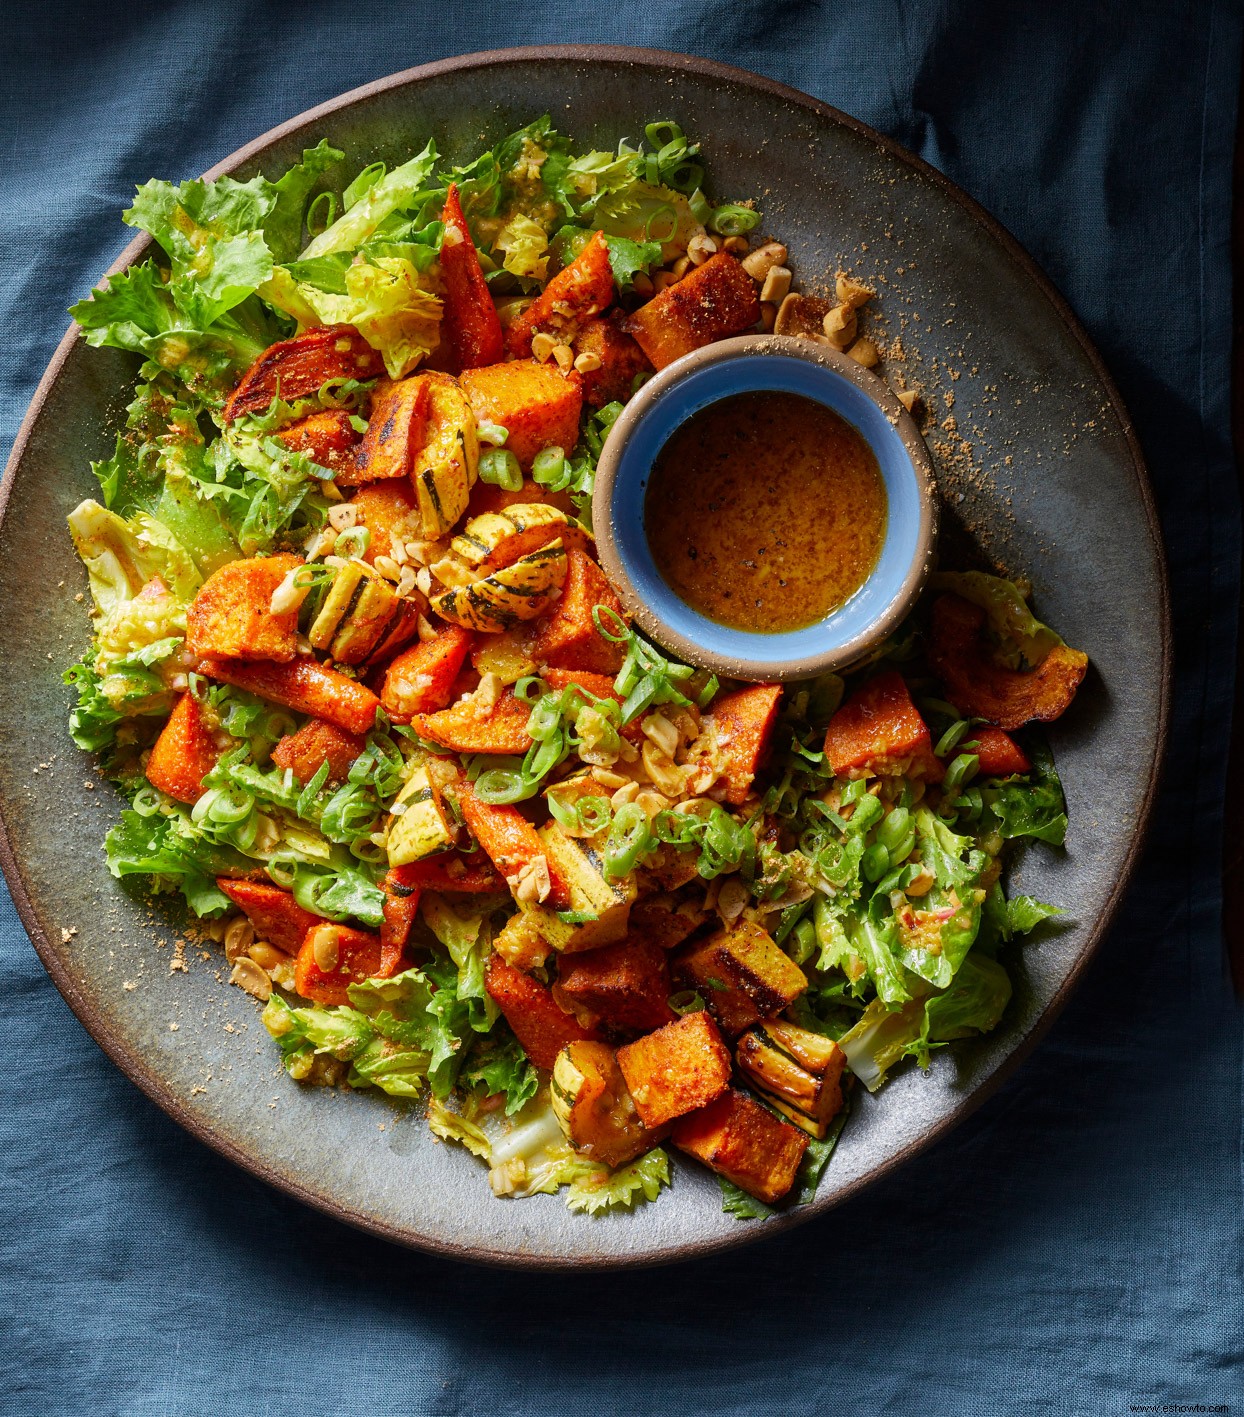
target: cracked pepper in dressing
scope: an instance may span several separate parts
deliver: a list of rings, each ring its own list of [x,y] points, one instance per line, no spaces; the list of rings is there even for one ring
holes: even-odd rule
[[[857,592],[876,566],[885,534],[888,502],[874,452],[856,430],[833,410],[809,398],[785,392],[749,392],[724,398],[696,412],[672,433],[653,464],[645,501],[645,530],[658,571],[682,599],[709,619],[732,628],[763,633],[785,632],[816,624]]]

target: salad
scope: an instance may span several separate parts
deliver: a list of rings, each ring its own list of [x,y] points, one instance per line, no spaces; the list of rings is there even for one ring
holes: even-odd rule
[[[323,141],[280,177],[144,184],[124,219],[156,239],[156,255],[113,278],[72,310],[89,343],[131,350],[143,360],[113,456],[92,466],[101,491],[68,518],[93,596],[93,645],[65,677],[77,690],[70,728],[128,800],[104,843],[110,872],[181,898],[253,996],[291,1080],[419,1099],[433,1133],[480,1158],[499,1197],[565,1190],[569,1205],[589,1214],[656,1198],[677,1155],[717,1172],[728,1211],[747,1218],[810,1198],[844,1121],[853,1082],[875,1091],[899,1062],[996,1027],[1011,995],[1005,946],[1057,911],[1003,888],[1006,842],[1062,843],[1067,816],[1050,753],[1026,725],[1054,720],[1070,704],[1087,662],[1030,613],[1024,587],[978,571],[939,573],[914,617],[863,666],[801,685],[727,683],[668,658],[634,631],[596,560],[589,526],[594,467],[613,421],[644,378],[691,349],[759,327],[829,341],[871,367],[881,351],[861,330],[871,290],[840,273],[832,298],[794,293],[786,254],[751,205],[711,202],[698,149],[673,122],[651,123],[642,142],[578,154],[545,116],[460,167],[443,162],[432,143],[396,168],[374,162],[342,186],[343,155]]]

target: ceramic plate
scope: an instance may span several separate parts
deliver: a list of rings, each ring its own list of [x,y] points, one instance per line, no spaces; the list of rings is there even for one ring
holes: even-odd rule
[[[222,959],[175,954],[176,925],[109,877],[100,845],[121,804],[68,739],[62,671],[88,644],[84,573],[66,535],[65,514],[95,487],[87,462],[108,456],[137,361],[65,336],[18,435],[5,482],[0,542],[0,725],[4,869],[23,920],[46,967],[78,1017],[117,1064],[179,1123],[247,1169],[341,1219],[396,1240],[468,1259],[519,1266],[616,1266],[660,1262],[741,1244],[814,1218],[946,1133],[1013,1069],[1052,1020],[1114,914],[1136,858],[1162,748],[1169,677],[1168,619],[1161,545],[1138,446],[1108,374],[1065,304],[1004,231],[934,170],[847,116],[779,84],[705,61],[638,49],[566,47],[475,55],[425,66],[355,91],[283,125],[209,173],[277,174],[322,136],[345,150],[355,169],[377,157],[401,162],[431,137],[457,161],[545,111],[581,145],[610,146],[657,118],[673,118],[705,142],[711,189],[722,198],[756,197],[808,292],[842,265],[879,284],[881,317],[906,356],[891,366],[924,392],[935,415],[927,432],[945,502],[943,556],[958,538],[1033,581],[1038,612],[1092,659],[1090,678],[1053,736],[1072,821],[1065,854],[1033,850],[1013,865],[1015,889],[1063,904],[1071,923],[1012,954],[1015,996],[1001,1028],[986,1038],[939,1051],[927,1076],[910,1066],[874,1098],[861,1094],[813,1204],[761,1225],[723,1215],[715,1177],[678,1163],[675,1189],[633,1213],[594,1219],[573,1215],[557,1196],[497,1202],[473,1159],[434,1140],[417,1112],[400,1118],[384,1098],[299,1088],[281,1075],[252,999],[223,983]],[[115,270],[147,255],[145,236],[126,249]]]

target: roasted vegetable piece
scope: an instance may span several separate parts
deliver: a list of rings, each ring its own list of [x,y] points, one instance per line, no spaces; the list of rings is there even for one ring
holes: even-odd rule
[[[847,1056],[834,1040],[782,1020],[770,1020],[742,1035],[735,1048],[739,1069],[755,1089],[802,1130],[819,1139],[825,1137],[829,1124],[842,1107],[841,1077]]]
[[[655,944],[629,938],[614,945],[564,957],[559,965],[558,982],[563,998],[595,1015],[609,1028],[624,1031],[647,1032],[674,1020],[675,1015],[668,1002],[671,988],[668,964],[664,952]]]
[[[550,909],[567,909],[570,905],[570,891],[532,824],[513,806],[487,804],[478,797],[471,783],[464,778],[459,783],[457,791],[459,806],[468,829],[517,898],[548,904]]]
[[[327,720],[352,733],[366,734],[374,728],[379,699],[360,682],[306,657],[286,665],[254,664],[221,658],[206,658],[200,662],[200,671],[209,677],[231,684],[296,711]]]
[[[221,419],[227,425],[242,415],[263,412],[278,396],[287,403],[314,395],[329,381],[342,379],[369,380],[384,374],[384,360],[352,325],[317,326],[293,338],[270,346],[248,370],[224,406]]]
[[[578,441],[583,392],[578,374],[562,375],[555,364],[541,364],[531,360],[519,360],[466,371],[460,382],[479,422],[500,425],[509,431],[505,447],[516,456],[524,472],[529,472],[536,455],[546,448],[556,446],[568,454]]]
[[[271,608],[272,596],[290,571],[302,564],[300,557],[284,554],[231,561],[210,575],[198,592],[187,613],[186,646],[190,653],[283,663],[293,660],[297,651],[297,607],[275,613]]]
[[[827,763],[838,776],[908,775],[938,782],[944,775],[944,766],[934,753],[929,730],[914,705],[902,675],[894,669],[874,676],[839,708],[828,724],[824,748]]]
[[[576,1150],[612,1168],[625,1164],[663,1139],[664,1129],[650,1131],[641,1122],[612,1049],[604,1043],[580,1041],[567,1045],[555,1059],[551,1088],[552,1108],[568,1140]]]
[[[357,509],[358,524],[366,527],[369,533],[368,546],[362,558],[372,565],[378,555],[393,557],[395,543],[404,549],[407,542],[422,539],[422,522],[413,485],[408,481],[384,481],[363,485],[353,492],[350,501]]]
[[[272,760],[278,767],[291,770],[299,782],[309,782],[326,761],[330,767],[326,785],[332,786],[344,782],[352,765],[366,747],[365,739],[323,719],[313,719],[299,730],[282,738],[272,751]]]
[[[371,978],[387,978],[398,972],[401,961],[401,949],[394,946],[385,947],[379,935],[324,921],[309,930],[298,952],[295,963],[295,988],[298,994],[316,1003],[329,1006],[349,1004],[348,986]]]
[[[437,713],[417,713],[410,718],[411,726],[419,736],[457,753],[525,753],[531,746],[531,736],[527,731],[527,721],[531,716],[531,707],[508,690],[489,707],[477,697],[469,698]]]
[[[452,625],[438,634],[435,638],[410,647],[392,661],[386,672],[381,697],[382,705],[393,721],[408,724],[414,715],[433,713],[445,708],[451,701],[454,683],[476,638],[471,632]]]
[[[559,538],[478,580],[461,588],[448,590],[432,598],[431,605],[436,614],[453,623],[482,632],[501,632],[542,615],[557,595],[567,576],[567,552]]]
[[[391,886],[390,882],[395,873],[391,870],[386,877],[384,888],[385,894],[382,910],[383,916],[380,935],[382,946],[389,950],[405,951],[417,916],[421,892],[419,888],[403,888],[399,890]]]
[[[552,906],[523,905],[547,941],[562,953],[590,950],[621,940],[626,935],[630,910],[637,893],[633,876],[610,882],[606,877],[603,859],[589,840],[568,836],[555,821],[549,821],[539,828],[537,834],[543,844],[551,875],[564,882],[570,896],[565,920]]]
[[[957,751],[977,754],[981,776],[1000,777],[1029,773],[1033,768],[1029,758],[1014,740],[1001,729],[990,725],[970,728]]]
[[[351,465],[353,452],[361,436],[354,426],[350,412],[344,408],[313,413],[282,428],[273,436],[292,451],[307,453],[316,464],[333,472],[341,473]]]
[[[984,609],[955,594],[939,596],[932,607],[928,653],[930,665],[943,683],[948,698],[963,714],[985,719],[1005,730],[1013,730],[1031,721],[1049,722],[1058,718],[1068,708],[1086,672],[1087,656],[1062,644],[1055,645],[1037,667],[1025,673],[995,664],[982,632],[986,617]]]
[[[441,854],[399,867],[389,872],[386,878],[386,889],[392,888],[395,892],[412,889],[469,894],[504,894],[508,888],[505,881],[482,851],[455,852]]]
[[[567,567],[562,597],[546,623],[541,626],[532,646],[532,654],[539,663],[559,668],[588,671],[613,676],[621,667],[624,656],[623,648],[600,634],[593,615],[596,606],[601,605],[621,615],[621,603],[597,564],[579,549],[571,547],[567,553]]]
[[[740,334],[752,328],[760,318],[760,304],[754,282],[736,258],[722,251],[632,313],[623,324],[623,329],[634,337],[655,368],[659,370],[681,356],[719,340]]]
[[[598,367],[581,372],[584,401],[591,407],[600,408],[611,402],[629,400],[638,377],[652,372],[652,365],[642,349],[630,334],[625,333],[616,319],[612,317],[594,318],[582,325],[575,339],[574,348],[576,356],[586,354],[600,361]]]
[[[502,360],[504,353],[503,333],[462,208],[456,184],[450,183],[441,218],[443,229],[440,256],[443,301],[439,340],[453,374]]]
[[[777,716],[782,690],[781,685],[758,684],[720,696],[714,702],[705,720],[716,741],[718,762],[722,769],[722,776],[712,793],[731,805],[741,805],[749,793],[755,774],[763,761]]]
[[[701,994],[727,1034],[733,1036],[788,1007],[807,987],[806,976],[763,928],[742,919],[699,942],[691,944],[674,961],[675,976]]]
[[[632,907],[629,924],[628,940],[648,942],[665,951],[673,950],[685,941],[705,920],[706,913],[699,899],[681,903],[672,895],[660,894],[642,898]]]
[[[593,543],[589,534],[579,526],[572,524],[564,512],[548,503],[516,503],[499,512],[472,517],[451,543],[451,550],[465,561],[485,572],[510,565],[521,557],[544,547],[557,538],[565,546],[575,545],[588,551]]]
[[[562,1049],[570,1043],[598,1039],[597,1031],[585,1027],[558,1006],[547,987],[509,964],[498,954],[493,953],[485,967],[485,988],[498,1007],[532,1063],[539,1067],[551,1069]]]
[[[440,538],[451,529],[467,508],[471,489],[477,478],[479,452],[476,419],[466,395],[455,379],[445,374],[429,372],[421,377],[429,381],[431,403],[425,444],[416,454],[412,467],[412,478],[418,500],[424,539]]]
[[[500,512],[517,503],[530,504],[541,503],[555,507],[571,517],[576,515],[573,499],[567,492],[553,492],[528,478],[516,489],[507,489],[495,484],[478,481],[472,490],[467,513],[474,516]]]
[[[266,883],[218,878],[216,885],[239,906],[254,927],[256,936],[288,954],[297,953],[308,931],[322,923],[321,918],[299,906],[291,892]]]
[[[148,780],[161,791],[181,802],[193,805],[203,794],[202,779],[215,767],[220,754],[198,701],[190,693],[180,696],[152,749],[145,769]]]
[[[551,951],[551,947],[541,934],[535,923],[526,912],[520,910],[512,915],[494,939],[494,949],[508,963],[521,970],[526,971],[543,967]]]
[[[413,478],[418,457],[428,440],[428,424],[432,406],[432,384],[426,373],[378,386],[373,396],[367,430],[357,448],[351,465],[340,470],[337,480],[343,487],[389,480]]]
[[[808,1143],[806,1134],[779,1120],[745,1093],[731,1089],[710,1105],[676,1123],[671,1138],[675,1145],[759,1200],[771,1205],[787,1193],[793,1184]]]
[[[439,786],[430,774],[425,763],[413,769],[394,804],[394,819],[389,828],[387,840],[388,861],[391,867],[398,867],[442,853],[454,845],[456,834],[452,819],[445,806]]]
[[[406,605],[400,601],[393,587],[366,563],[352,559],[336,568],[331,583],[307,629],[307,638],[313,649],[327,652],[337,662],[350,665],[361,664],[378,649]],[[403,640],[410,635],[404,619],[398,622],[404,627]]]
[[[687,1015],[618,1050],[617,1061],[644,1125],[652,1129],[707,1105],[727,1089],[731,1070],[730,1054],[715,1023],[705,1011],[698,1011]]]
[[[581,325],[610,306],[614,295],[614,281],[607,244],[602,233],[595,231],[578,256],[548,282],[541,294],[511,324],[507,333],[507,342],[513,355],[520,358],[531,353],[533,336],[538,333],[550,334],[558,343],[571,343]]]

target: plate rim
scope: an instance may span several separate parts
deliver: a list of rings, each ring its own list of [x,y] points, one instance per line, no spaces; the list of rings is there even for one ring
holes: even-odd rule
[[[1160,653],[1158,720],[1145,791],[1129,847],[1111,891],[1069,973],[1035,1023],[991,1075],[950,1114],[841,1190],[760,1223],[738,1226],[736,1232],[673,1245],[667,1252],[570,1257],[525,1255],[416,1234],[351,1207],[347,1201],[314,1193],[295,1178],[280,1175],[190,1108],[144,1057],[95,1011],[43,927],[27,888],[24,867],[13,848],[5,818],[6,784],[0,784],[0,864],[21,922],[44,969],[85,1030],[119,1070],[180,1127],[240,1168],[325,1215],[392,1243],[469,1263],[520,1271],[611,1270],[653,1268],[732,1250],[786,1232],[841,1205],[938,1142],[967,1119],[1008,1081],[1049,1031],[1115,921],[1147,840],[1166,757],[1173,693],[1172,619],[1167,558],[1147,466],[1127,408],[1101,355],[1069,305],[1036,261],[998,219],[936,168],[883,133],[827,103],[779,81],[720,61],[655,48],[604,44],[566,44],[484,50],[439,59],[363,84],[291,117],[235,150],[202,174],[207,180],[231,172],[305,126],[387,92],[448,74],[506,64],[562,61],[633,64],[685,72],[754,90],[849,129],[930,182],[965,211],[1000,246],[1040,290],[1090,363],[1124,435],[1145,517],[1157,574]],[[17,472],[49,395],[82,332],[72,323],[57,345],[17,429],[0,486],[0,525],[4,521]],[[128,242],[99,280],[115,275],[141,258],[154,241],[144,232]]]

